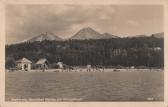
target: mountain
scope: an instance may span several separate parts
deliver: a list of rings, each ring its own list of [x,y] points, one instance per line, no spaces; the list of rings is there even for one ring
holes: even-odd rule
[[[164,32],[160,32],[162,33],[158,33],[152,34],[152,37],[159,38],[164,38]]]
[[[104,39],[117,38],[121,38],[119,37],[108,33],[104,33],[103,35],[102,33],[102,38]]]
[[[84,28],[78,31],[75,35],[70,38],[71,39],[81,40],[90,39],[101,39],[102,37],[102,35],[96,31],[89,27],[85,27],[87,28]]]
[[[26,41],[31,42],[38,41],[51,40],[62,41],[62,38],[61,38],[57,36],[53,33],[45,33],[41,34]]]
[[[96,31],[93,29],[89,27],[85,27],[87,28],[84,28],[78,31],[75,35],[70,38],[71,39],[81,40],[92,39],[105,39],[114,38],[118,38],[120,37],[107,33],[101,34]]]
[[[164,38],[164,32],[159,32],[161,33],[156,33],[149,35],[140,35],[130,36],[133,37],[148,37],[149,36],[157,38]]]

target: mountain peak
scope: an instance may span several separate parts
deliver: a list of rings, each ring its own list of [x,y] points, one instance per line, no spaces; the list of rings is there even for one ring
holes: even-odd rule
[[[54,34],[55,33],[49,32],[45,32],[47,33],[43,33],[37,36],[32,38],[29,40],[27,41],[31,42],[38,41],[50,40],[54,40],[61,41],[62,39]]]
[[[77,39],[81,40],[90,39],[100,39],[101,38],[101,34],[96,31],[93,29],[89,27],[84,27],[86,28],[83,28],[77,32],[74,36],[71,37],[71,39]]]
[[[90,27],[85,27],[81,30],[94,30]]]

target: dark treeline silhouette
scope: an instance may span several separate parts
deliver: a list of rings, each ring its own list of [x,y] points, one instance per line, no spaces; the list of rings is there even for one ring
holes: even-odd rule
[[[64,63],[68,65],[75,66],[87,65],[88,64],[94,65],[115,66],[135,66],[156,67],[163,67],[164,65],[164,43],[163,38],[157,38],[150,36],[152,37],[145,37],[123,38],[104,39],[94,40],[78,40],[56,41],[47,41],[28,43],[29,42],[23,43],[10,45],[6,45],[6,68],[14,67],[15,65],[15,61],[23,57],[25,57],[32,61],[34,64],[38,59],[43,58],[47,58],[47,59],[51,65],[52,64],[59,62],[57,61],[61,61]]]

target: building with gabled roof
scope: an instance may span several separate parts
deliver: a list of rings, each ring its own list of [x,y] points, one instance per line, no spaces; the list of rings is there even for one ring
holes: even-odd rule
[[[39,59],[36,63],[36,64],[39,69],[43,69],[43,70],[47,68],[48,68],[48,60],[46,58],[43,58]]]
[[[27,71],[31,70],[31,66],[32,62],[28,59],[24,57],[16,61],[17,67],[19,70]]]
[[[40,59],[35,63],[38,64],[43,64],[48,63],[47,59],[46,58],[42,58]]]

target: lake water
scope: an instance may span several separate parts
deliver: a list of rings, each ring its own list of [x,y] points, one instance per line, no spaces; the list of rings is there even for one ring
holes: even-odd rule
[[[141,72],[135,71],[137,72],[6,72],[6,101],[14,101],[14,99],[34,99],[33,101],[40,99],[54,99],[57,101],[113,101],[147,101],[151,100],[158,101],[163,101],[164,91],[164,72]]]

